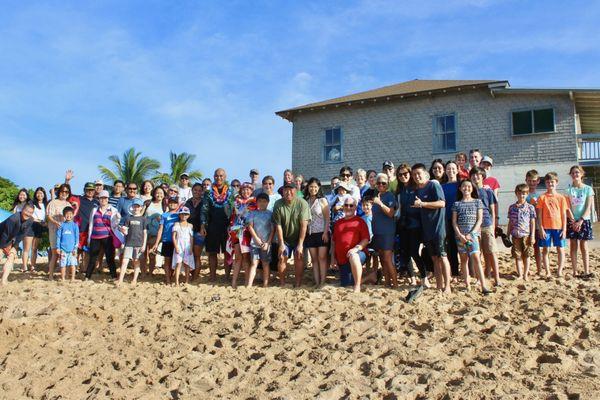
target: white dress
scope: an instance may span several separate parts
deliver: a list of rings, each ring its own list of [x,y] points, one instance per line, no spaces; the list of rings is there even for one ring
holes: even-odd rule
[[[188,223],[187,227],[183,227],[180,223],[176,223],[173,228],[173,232],[177,232],[177,245],[179,248],[180,252],[173,252],[172,267],[175,268],[177,264],[181,262],[188,265],[191,270],[195,269],[195,265],[194,258],[192,243],[191,241],[193,237],[193,229],[192,225]]]

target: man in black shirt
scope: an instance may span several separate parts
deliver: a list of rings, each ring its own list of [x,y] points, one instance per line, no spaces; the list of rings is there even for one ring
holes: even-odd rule
[[[12,269],[17,253],[16,249],[20,241],[21,241],[33,222],[32,216],[33,212],[33,207],[32,203],[28,203],[23,207],[22,211],[14,214],[0,224],[0,248],[5,257],[7,258],[4,264],[1,283],[2,287],[8,283],[8,277]]]

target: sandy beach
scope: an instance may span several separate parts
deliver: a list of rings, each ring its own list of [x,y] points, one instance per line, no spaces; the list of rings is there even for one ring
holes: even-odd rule
[[[569,266],[566,278],[520,282],[508,276],[514,270],[507,252],[500,255],[504,284],[489,297],[455,286],[455,293],[446,296],[429,289],[413,306],[404,302],[408,285],[397,291],[371,286],[358,296],[333,284],[320,289],[258,288],[233,290],[223,285],[196,284],[183,288],[161,286],[161,276],[154,276],[151,282],[143,281],[136,287],[115,287],[106,274],[96,276],[96,281],[71,283],[47,282],[43,273],[11,275],[11,285],[0,289],[0,397],[8,399],[91,399],[96,398],[129,399],[239,398],[243,399],[364,398],[378,399],[435,398],[592,399],[600,389],[600,250],[592,250],[592,267],[597,277],[587,281],[572,278]]]

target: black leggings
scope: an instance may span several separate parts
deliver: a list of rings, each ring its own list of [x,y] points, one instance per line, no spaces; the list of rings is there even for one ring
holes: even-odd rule
[[[115,255],[115,249],[112,242],[112,237],[108,237],[103,239],[91,239],[90,244],[88,263],[86,273],[86,278],[90,279],[95,269],[95,265],[100,251],[102,248],[104,251],[105,258],[109,268],[111,277],[116,279],[117,275],[116,272],[116,268],[114,259]]]
[[[459,276],[459,259],[455,233],[451,222],[446,221],[446,246],[447,256],[451,268],[451,272],[452,276]]]
[[[401,236],[406,239],[401,242],[404,248],[404,252],[408,257],[413,259],[419,271],[420,278],[424,278],[428,275],[422,258],[418,251],[422,241],[421,236],[421,229],[409,229],[404,231],[405,233]],[[415,276],[413,268],[409,268],[409,276],[413,277]]]

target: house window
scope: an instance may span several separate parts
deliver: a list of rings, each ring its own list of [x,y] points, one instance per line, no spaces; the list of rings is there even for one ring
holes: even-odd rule
[[[513,135],[523,135],[535,133],[544,133],[555,132],[554,115],[554,108],[544,108],[546,109],[541,109],[517,111],[512,112],[512,131]]]
[[[434,119],[434,136],[433,151],[434,153],[447,152],[452,152],[456,151],[456,114],[450,114],[448,115],[436,116]]]
[[[325,129],[324,152],[324,162],[335,163],[343,161],[342,148],[342,133],[340,127],[333,128],[329,128]]]

